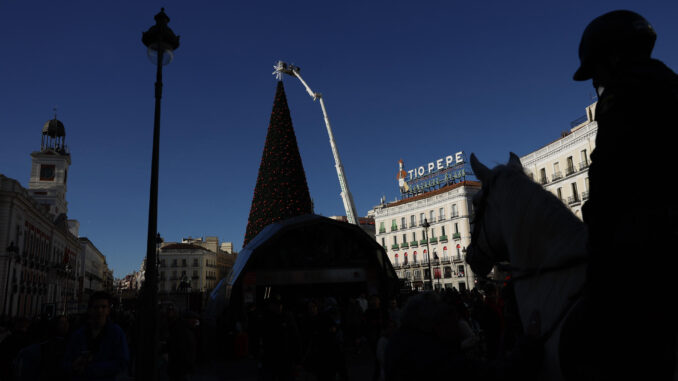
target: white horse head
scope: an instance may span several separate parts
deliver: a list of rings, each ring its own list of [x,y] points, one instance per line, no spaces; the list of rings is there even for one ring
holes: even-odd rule
[[[558,347],[561,326],[575,299],[583,287],[586,267],[586,227],[559,199],[528,178],[517,155],[511,153],[507,164],[490,169],[484,165],[472,154],[470,160],[473,171],[482,184],[482,189],[473,198],[474,214],[472,240],[466,259],[474,272],[482,276],[487,275],[498,262],[509,262],[516,298],[523,327],[528,327],[530,314],[536,310],[540,312],[546,351],[542,379],[562,379],[558,354]]]

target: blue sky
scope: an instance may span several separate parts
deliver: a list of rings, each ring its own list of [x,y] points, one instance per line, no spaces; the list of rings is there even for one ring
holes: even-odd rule
[[[635,9],[652,23],[659,35],[653,55],[678,70],[678,4],[674,1],[348,1],[229,1],[62,1],[0,0],[0,129],[0,173],[28,185],[31,152],[39,149],[41,128],[58,107],[58,118],[64,123],[72,159],[68,186],[69,218],[80,220],[80,231],[104,253],[117,278],[139,267],[145,253],[153,118],[155,67],[148,59],[140,35],[154,23],[153,17],[163,6],[171,19],[170,26],[182,39],[173,62],[164,68],[160,163],[158,230],[167,241],[212,234],[241,248],[275,91],[273,65],[280,59],[298,65],[306,82],[324,97],[340,153],[359,215],[365,215],[384,194],[389,201],[397,197],[396,171],[401,158],[407,170],[460,151],[473,152],[488,165],[507,161],[509,150],[522,156],[558,138],[591,102],[592,85],[570,79],[578,65],[577,49],[582,30],[594,17],[614,9]],[[316,212],[326,216],[345,214],[321,110],[295,78],[286,77],[285,85],[297,138]]]

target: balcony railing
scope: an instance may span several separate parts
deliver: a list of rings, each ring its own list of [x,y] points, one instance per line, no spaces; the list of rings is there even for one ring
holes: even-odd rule
[[[420,245],[425,245],[427,244],[427,240],[425,239],[419,241]]]
[[[555,172],[552,176],[552,181],[556,181],[562,178],[563,178],[562,173],[563,172],[557,171],[559,172]]]
[[[547,178],[544,176],[539,179],[539,183],[540,185],[544,185],[548,183]]]
[[[579,170],[581,171],[587,169],[590,165],[589,161],[579,162]]]
[[[583,192],[582,193],[582,200],[584,201],[588,200],[589,196],[589,191],[585,191]]]
[[[400,244],[400,248],[403,249],[409,248],[409,246],[407,242],[403,242],[405,243]]]
[[[574,166],[568,166],[566,170],[566,176],[572,175],[575,171],[575,170]]]
[[[396,250],[400,249],[399,248],[399,245],[397,244],[393,244],[392,246],[391,244],[391,249]]]
[[[442,235],[439,239],[439,240],[442,244],[442,242],[447,242],[448,240],[448,239],[447,235]]]
[[[438,242],[438,238],[436,237],[432,237],[429,239],[429,243],[436,243]]]
[[[576,195],[574,196],[572,196],[568,197],[568,205],[570,205],[571,206],[581,202],[578,196]]]
[[[445,257],[441,259],[441,263],[444,264],[449,264],[451,262],[450,258]]]
[[[409,244],[410,247],[418,247],[418,241],[414,240],[416,241],[411,241]]]
[[[461,234],[458,232],[457,232],[453,234],[453,239],[456,240],[461,240]]]

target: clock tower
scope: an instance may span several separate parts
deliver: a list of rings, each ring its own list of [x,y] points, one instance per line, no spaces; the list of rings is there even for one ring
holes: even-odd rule
[[[70,153],[65,143],[65,131],[63,123],[56,119],[56,114],[54,119],[47,121],[42,130],[42,138],[40,151],[31,152],[32,162],[31,172],[28,190],[32,197],[39,203],[48,206],[50,214],[56,216],[67,215],[67,204],[65,196],[67,188],[67,175],[71,160]]]

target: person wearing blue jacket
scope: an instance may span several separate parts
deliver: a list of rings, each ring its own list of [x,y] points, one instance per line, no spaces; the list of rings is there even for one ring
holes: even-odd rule
[[[116,324],[109,320],[112,298],[107,292],[99,291],[92,294],[88,306],[88,319],[85,325],[73,333],[67,345],[63,363],[66,370],[73,380],[115,380],[127,370],[129,359],[129,349],[124,331]]]

